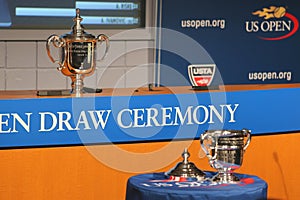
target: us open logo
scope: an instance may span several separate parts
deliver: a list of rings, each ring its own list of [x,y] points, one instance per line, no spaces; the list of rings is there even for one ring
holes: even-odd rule
[[[210,86],[211,83],[213,79],[215,72],[216,65],[214,64],[193,64],[188,66],[188,73],[192,86]]]
[[[253,11],[252,15],[257,17],[257,20],[246,21],[245,28],[248,33],[255,33],[259,34],[258,38],[265,40],[282,40],[290,37],[296,33],[299,27],[299,21],[295,16],[288,12],[286,8],[282,6],[272,6]]]

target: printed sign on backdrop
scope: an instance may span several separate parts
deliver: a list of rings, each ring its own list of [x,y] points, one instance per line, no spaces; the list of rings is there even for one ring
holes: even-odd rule
[[[170,75],[170,70],[166,70],[167,66],[173,69],[174,74],[179,73],[188,80],[188,66],[198,64],[213,64],[217,65],[216,74],[211,85],[224,84],[263,84],[286,83],[295,83],[300,81],[295,77],[300,77],[300,66],[298,53],[300,49],[300,39],[299,26],[300,14],[300,2],[296,0],[282,0],[274,1],[268,0],[264,1],[258,0],[245,1],[203,0],[191,0],[187,1],[177,0],[170,1],[162,0],[158,2],[161,15],[158,16],[159,34],[158,52],[157,56],[159,61],[158,70],[160,72],[157,82],[163,85],[187,85],[191,83],[183,78],[178,78],[174,75]],[[170,34],[170,30],[178,33],[174,34]],[[197,48],[194,46],[200,46],[204,49]],[[182,34],[180,38],[174,36]]]

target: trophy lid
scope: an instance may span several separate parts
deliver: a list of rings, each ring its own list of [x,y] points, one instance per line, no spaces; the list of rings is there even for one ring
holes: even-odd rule
[[[187,149],[188,148],[185,148],[183,154],[182,152],[183,161],[178,163],[177,164],[175,167],[165,174],[168,176],[171,176],[189,178],[196,178],[199,180],[200,180],[204,179],[205,175],[205,173],[203,172],[195,166],[195,164],[191,162],[189,162],[188,157],[189,159],[190,155]]]
[[[72,27],[72,30],[74,34],[80,34],[84,33],[84,28],[81,24],[81,22],[83,19],[82,17],[81,19],[80,13],[80,9],[77,8],[76,11],[76,15],[73,19],[74,23]]]
[[[95,39],[95,36],[91,35],[93,34],[86,33],[82,24],[81,23],[83,19],[80,15],[80,9],[77,8],[76,11],[76,15],[73,19],[74,23],[72,27],[72,31],[70,33],[63,35],[63,38],[72,40],[79,39],[84,40],[91,39]]]
[[[247,129],[237,130],[229,130],[226,129],[222,130],[208,130],[205,132],[212,134],[217,137],[219,138],[223,138],[238,137],[242,138],[247,136],[249,136],[247,135],[251,133],[251,131]]]

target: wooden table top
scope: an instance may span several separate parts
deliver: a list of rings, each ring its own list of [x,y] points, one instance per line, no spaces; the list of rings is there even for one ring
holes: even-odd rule
[[[225,85],[219,86],[219,89],[205,90],[194,90],[189,86],[165,87],[154,87],[150,91],[148,87],[134,88],[104,88],[102,92],[97,94],[91,93],[83,94],[82,97],[99,96],[120,96],[145,95],[168,94],[186,94],[198,92],[218,92],[231,91],[254,90],[266,90],[270,89],[291,88],[300,88],[300,83],[295,83],[291,84],[258,84],[248,85],[250,84],[244,85]],[[38,96],[36,90],[14,90],[12,91],[0,91],[0,99],[12,99],[35,98],[69,98],[75,95],[57,96]]]

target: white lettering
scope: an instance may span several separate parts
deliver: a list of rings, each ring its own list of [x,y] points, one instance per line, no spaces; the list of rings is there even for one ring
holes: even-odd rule
[[[57,119],[56,115],[50,112],[41,112],[39,113],[40,117],[40,127],[39,132],[45,132],[53,130],[56,127],[57,123]],[[52,121],[52,125],[48,128],[46,128],[46,121]],[[46,116],[52,117],[51,118],[51,120],[46,120]]]
[[[221,113],[219,113],[215,106],[209,105],[210,111],[210,119],[208,123],[214,123],[213,118],[213,116],[216,116],[222,124],[224,121],[224,105],[220,105],[221,109],[221,111],[220,111]]]
[[[57,112],[58,114],[58,127],[57,131],[64,131],[65,129],[64,127],[68,128],[66,129],[69,130],[74,130],[74,128],[72,128],[69,121],[71,120],[72,116],[70,112]]]
[[[80,124],[83,124],[84,126],[84,130],[89,130],[91,129],[89,125],[85,111],[81,111],[79,118],[77,122],[76,128],[74,129],[79,130],[80,130],[79,128]]]
[[[13,118],[13,128],[11,132],[13,133],[14,132],[19,132],[16,130],[16,126],[17,122],[18,120],[18,122],[29,134],[30,130],[30,117],[32,113],[25,113],[27,116],[27,123],[24,121],[23,120],[17,113],[13,113],[11,114]]]
[[[124,109],[120,111],[117,116],[117,121],[118,125],[122,128],[130,128],[132,126],[132,122],[131,121],[128,125],[124,125],[122,119],[122,117],[123,115],[126,111],[127,115],[131,115],[127,117],[130,118],[130,117],[132,114],[132,110],[128,109]]]
[[[183,125],[187,117],[187,120],[188,118],[187,123],[188,125],[193,124],[192,121],[192,110],[193,106],[189,106],[186,110],[186,111],[183,118],[181,111],[179,107],[175,107],[175,114],[174,125],[179,125],[178,123],[178,119],[180,120],[180,124]]]
[[[245,28],[247,32],[256,32],[260,31],[267,32],[280,32],[291,31],[292,27],[292,22],[291,20],[287,21],[282,21],[279,20],[275,21],[261,21],[263,22],[255,21],[246,21],[245,24]]]
[[[158,115],[158,110],[154,108],[146,108],[147,114],[147,123],[146,127],[152,127],[152,125],[151,121],[153,122],[154,126],[160,126],[160,125],[156,118]]]
[[[249,32],[255,32],[259,31],[259,25],[258,27],[259,22],[257,21],[250,21],[252,22],[247,21],[246,24],[246,31]]]
[[[134,119],[133,123],[133,127],[145,127],[146,122],[145,124],[144,119],[144,109],[133,109],[133,115]],[[139,124],[140,121],[143,124]]]
[[[198,75],[204,75],[202,74],[206,75],[209,74],[213,74],[213,72],[211,68],[204,68],[194,67],[193,70],[193,74]]]
[[[227,121],[231,123],[236,122],[235,119],[235,115],[234,115],[238,106],[240,105],[238,104],[234,104],[234,109],[231,108],[231,105],[225,105],[227,108],[230,114],[230,119],[231,120]]]
[[[171,116],[172,112],[172,108],[170,107],[166,107],[168,108],[162,108],[162,126],[168,126],[173,125],[173,121],[171,120],[172,118],[172,114]],[[169,123],[167,122],[168,120],[169,122]]]
[[[19,114],[15,113],[11,113],[11,114],[6,113],[4,114],[0,114],[0,133],[15,133],[19,132],[17,129],[17,124],[20,124],[25,130],[25,131],[29,133],[30,131],[30,116],[33,114],[31,113],[26,113],[24,114],[28,117],[27,118],[26,122],[21,118]],[[11,122],[11,126],[10,124],[9,122]],[[11,117],[11,121],[10,119]]]
[[[198,124],[204,124],[207,120],[209,115],[209,111],[208,111],[207,107],[206,107],[202,105],[201,105],[199,106],[198,106],[194,109],[193,114],[193,118],[197,125]],[[203,115],[203,120],[201,121],[199,121],[197,116],[199,116],[199,120],[201,116],[202,113]],[[199,114],[197,114],[197,113],[200,108],[202,108],[203,112],[199,112]]]
[[[186,110],[182,112],[180,107],[167,107],[159,109],[154,108],[150,108],[128,109],[124,109],[119,112],[117,117],[117,121],[118,125],[122,128],[139,128],[143,127],[164,126],[170,126],[199,124],[210,123],[210,124],[219,122],[224,123],[226,118],[226,112],[229,116],[229,122],[231,123],[235,122],[235,113],[239,104],[235,104],[233,108],[231,104],[225,105],[219,105],[218,107],[213,105],[205,106],[206,105],[192,106],[188,106]]]
[[[99,110],[95,111],[88,111],[92,120],[93,124],[95,129],[98,129],[100,123],[102,129],[104,129],[107,123],[109,116],[111,112],[111,110]],[[97,121],[95,116],[94,115],[95,112],[97,115],[98,121]],[[103,116],[107,112],[105,120],[104,118],[103,120]]]
[[[4,127],[8,127],[9,123],[8,122],[9,117],[10,119],[10,114],[0,114],[0,133],[10,133],[11,128],[7,128],[6,130],[3,129]]]

